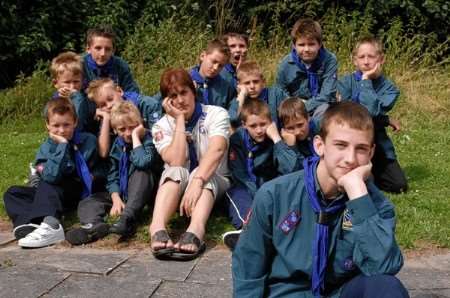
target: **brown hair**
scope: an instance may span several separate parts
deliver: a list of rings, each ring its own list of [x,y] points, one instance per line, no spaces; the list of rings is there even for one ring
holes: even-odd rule
[[[254,61],[248,61],[241,63],[241,64],[237,70],[237,76],[238,80],[242,80],[242,77],[245,76],[251,75],[255,75],[260,76],[264,81],[264,77],[261,69],[258,64]]]
[[[185,69],[181,68],[169,68],[164,71],[161,76],[160,81],[160,91],[163,98],[167,97],[174,89],[174,88],[181,87],[185,86],[189,88],[195,96],[196,92],[194,84],[189,74]]]
[[[99,89],[106,85],[110,84],[113,88],[116,88],[117,86],[115,82],[110,78],[99,78],[101,79],[96,79],[91,81],[88,86],[86,90],[86,94],[89,99],[93,101],[97,95]]]
[[[308,119],[309,116],[304,103],[300,97],[289,97],[282,101],[278,108],[278,116],[284,126],[287,122],[297,118],[302,118]]]
[[[210,54],[215,51],[218,51],[224,55],[228,60],[230,56],[230,52],[228,47],[226,43],[225,43],[219,39],[216,38],[208,42],[208,43],[205,50],[203,51],[206,52],[208,54]]]
[[[267,118],[271,120],[271,115],[270,110],[268,104],[263,101],[259,99],[247,98],[245,100],[241,110],[240,117],[243,122],[245,122],[250,115],[256,115],[258,116]]]
[[[143,120],[139,111],[137,107],[132,103],[128,101],[124,101],[117,105],[116,105],[111,109],[110,124],[113,129],[117,128],[120,124],[129,123],[135,123],[142,124]]]
[[[221,38],[221,39],[227,46],[229,38],[234,38],[243,40],[246,44],[247,47],[249,47],[249,39],[247,35],[233,32],[231,32],[224,34]]]
[[[317,40],[320,45],[322,42],[322,30],[320,24],[316,21],[313,20],[309,18],[305,18],[307,19],[299,19],[294,25],[291,31],[291,38],[292,38],[294,43],[295,43],[297,39],[305,37]]]
[[[369,113],[367,109],[363,106],[357,103],[350,101],[344,101],[331,104],[324,114],[322,120],[319,134],[324,141],[328,135],[330,124],[335,123],[341,125],[345,124],[353,129],[365,131],[369,131],[371,135],[372,142],[373,142],[374,132],[374,126],[372,118]]]
[[[374,36],[370,35],[366,35],[358,39],[352,52],[353,57],[355,57],[357,54],[359,47],[363,44],[369,44],[373,45],[376,49],[377,53],[380,55],[384,55],[383,45],[379,39]]]
[[[115,42],[116,36],[111,26],[107,25],[102,25],[100,26],[88,29],[86,37],[86,43],[88,47],[92,44],[94,37],[102,37],[110,39],[112,41],[113,47],[115,46]]]
[[[77,115],[73,104],[69,99],[60,97],[57,97],[57,98],[49,100],[46,105],[45,108],[45,119],[48,124],[49,122],[49,118],[56,114],[61,115],[63,115],[68,114],[73,117],[74,121],[78,120],[77,119]]]
[[[59,54],[52,60],[50,67],[50,72],[53,79],[57,80],[60,75],[65,71],[69,71],[74,75],[81,75],[82,77],[83,71],[83,66],[81,56],[71,51],[67,51]]]

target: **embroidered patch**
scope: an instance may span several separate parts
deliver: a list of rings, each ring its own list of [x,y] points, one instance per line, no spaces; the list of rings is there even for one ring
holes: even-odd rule
[[[287,234],[300,222],[301,218],[300,213],[299,215],[298,211],[291,211],[280,224],[279,227],[283,232],[285,234]]]
[[[343,261],[342,268],[346,271],[351,271],[355,269],[355,265],[352,259],[352,257],[348,257]]]
[[[229,159],[230,161],[234,161],[237,160],[237,156],[235,151],[233,150],[232,149],[229,153]]]
[[[159,119],[159,113],[158,112],[154,112],[152,115],[153,119],[156,119],[154,120]]]
[[[348,209],[345,209],[344,212],[342,224],[342,229],[345,230],[351,231],[352,229],[352,217]]]
[[[159,142],[160,141],[164,138],[162,137],[164,137],[162,132],[161,131],[157,131],[156,133],[155,131],[154,137],[155,141]]]

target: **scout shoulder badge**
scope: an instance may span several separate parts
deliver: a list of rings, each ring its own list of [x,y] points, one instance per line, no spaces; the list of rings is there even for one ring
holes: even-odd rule
[[[292,211],[288,213],[288,214],[279,225],[279,227],[282,231],[284,234],[288,234],[291,230],[297,226],[301,219],[301,216],[299,212],[297,211]]]
[[[342,221],[342,229],[344,230],[351,231],[352,229],[352,217],[348,209],[345,209]]]

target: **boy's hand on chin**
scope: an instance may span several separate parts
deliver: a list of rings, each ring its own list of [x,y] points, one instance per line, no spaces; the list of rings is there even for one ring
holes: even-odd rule
[[[350,200],[358,198],[368,193],[367,188],[365,182],[371,174],[372,163],[370,161],[368,164],[358,167],[352,170],[346,174],[339,178],[337,182],[339,187],[343,188],[347,194]]]
[[[281,139],[281,137],[278,131],[278,129],[275,122],[272,122],[267,128],[266,133],[269,138],[275,143],[279,142]]]
[[[54,142],[59,144],[60,143],[68,143],[68,140],[65,138],[61,136],[49,132],[49,136]]]

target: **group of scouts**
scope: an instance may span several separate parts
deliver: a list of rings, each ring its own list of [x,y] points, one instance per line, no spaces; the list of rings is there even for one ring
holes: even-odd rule
[[[396,159],[394,147],[386,132],[387,126],[399,131],[399,122],[387,115],[399,97],[399,91],[382,73],[384,58],[382,43],[374,37],[361,38],[356,44],[352,56],[355,72],[337,79],[337,57],[323,46],[320,24],[310,19],[299,19],[291,30],[292,48],[279,64],[275,85],[268,88],[260,66],[246,57],[250,40],[244,35],[232,33],[211,41],[200,55],[200,63],[187,71],[182,68],[167,68],[161,75],[159,92],[151,97],[141,94],[127,63],[114,54],[114,33],[108,28],[91,28],[87,34],[86,54],[80,55],[65,51],[52,60],[50,71],[56,91],[44,108],[48,137],[38,150],[28,186],[11,186],[4,195],[5,208],[14,225],[14,233],[20,247],[44,247],[63,240],[78,245],[95,241],[111,233],[130,238],[135,233],[137,218],[147,203],[153,211],[150,228],[152,254],[159,259],[192,260],[206,250],[204,239],[207,221],[217,200],[225,200],[231,222],[236,229],[224,234],[224,243],[233,250],[234,297],[408,297],[408,293],[395,275],[403,266],[403,258],[395,239],[395,208],[381,191],[399,193],[407,191],[406,178]],[[167,231],[168,222],[177,211],[190,219],[187,229],[175,242]],[[80,225],[65,233],[61,224],[62,215],[69,209],[77,209]],[[108,215],[118,217],[111,226],[104,221]]]

